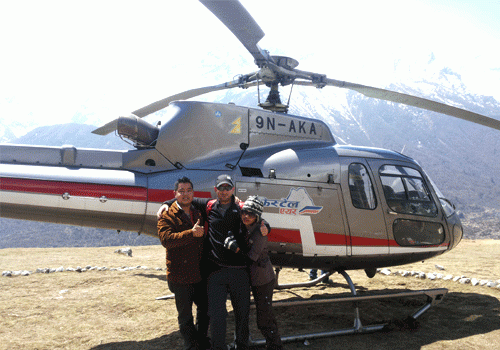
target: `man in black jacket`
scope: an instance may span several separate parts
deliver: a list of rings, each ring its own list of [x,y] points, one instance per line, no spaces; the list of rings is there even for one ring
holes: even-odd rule
[[[229,293],[235,317],[236,339],[237,349],[248,349],[249,329],[250,284],[246,261],[243,255],[225,247],[224,243],[228,237],[234,236],[240,247],[246,247],[245,237],[239,237],[240,217],[240,206],[234,202],[234,185],[230,176],[222,175],[217,178],[215,189],[217,196],[215,202],[208,201],[207,216],[209,225],[205,245],[206,271],[208,278],[208,290],[210,325],[212,341],[212,349],[219,350],[226,350],[225,340],[226,334],[226,321],[227,313],[226,306],[227,294]]]

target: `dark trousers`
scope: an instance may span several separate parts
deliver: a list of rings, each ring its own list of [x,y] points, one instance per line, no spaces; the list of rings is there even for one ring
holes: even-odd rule
[[[212,345],[212,349],[217,350],[226,350],[225,337],[226,339],[226,321],[227,313],[226,304],[227,296],[229,293],[235,318],[236,340],[237,349],[248,349],[249,331],[250,286],[248,271],[244,268],[222,268],[212,273],[208,276],[208,292],[210,325]]]
[[[175,301],[178,314],[178,322],[181,335],[184,341],[184,350],[206,349],[207,335],[209,323],[208,314],[207,285],[206,287],[206,280],[195,284],[181,284],[169,281],[168,282],[169,289],[175,294]],[[197,305],[196,323],[195,327],[192,310],[193,303]]]
[[[266,348],[272,350],[283,349],[281,338],[279,333],[276,319],[273,311],[272,302],[273,292],[275,285],[275,279],[265,285],[257,286],[252,286],[252,292],[254,299],[256,308],[257,320],[257,326],[266,340]]]
[[[317,274],[317,269],[311,269],[309,275],[311,280],[312,279],[316,279],[318,277]],[[321,270],[321,274],[324,274],[328,272],[329,271]]]

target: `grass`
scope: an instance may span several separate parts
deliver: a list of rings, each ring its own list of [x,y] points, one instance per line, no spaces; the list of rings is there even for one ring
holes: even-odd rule
[[[176,320],[177,316],[173,300],[154,300],[159,296],[169,294],[164,271],[157,271],[155,267],[164,267],[164,250],[161,246],[133,247],[133,257],[115,254],[114,247],[94,248],[0,249],[0,270],[33,270],[49,267],[103,266],[110,267],[146,266],[150,268],[125,271],[109,271],[65,272],[0,278],[0,349],[181,349],[181,341]],[[485,349],[500,343],[500,289],[467,285],[443,280],[421,280],[413,277],[385,276],[379,274],[369,280],[362,271],[351,271],[350,275],[359,293],[379,291],[383,292],[440,288],[448,288],[449,292],[442,302],[434,306],[418,319],[418,329],[408,329],[403,323],[393,322],[411,314],[419,308],[424,300],[415,298],[371,301],[362,302],[360,307],[362,325],[375,324],[385,320],[391,322],[390,331],[310,340],[308,346],[301,342],[286,344],[286,349],[410,349]],[[444,266],[446,270],[440,273],[494,280],[500,279],[500,241],[487,240],[483,241],[464,241],[453,251],[426,262],[391,268],[392,272],[401,269],[436,273],[435,263]],[[278,307],[276,311],[282,335],[288,335],[353,327],[353,313],[351,303],[333,303],[310,306]],[[342,276],[335,274],[332,279],[335,284],[275,292],[275,299],[305,298],[348,294],[349,290]],[[307,280],[307,273],[285,268],[280,275],[281,284]],[[252,311],[251,328],[255,338],[261,337],[255,326],[254,310]],[[232,325],[232,313],[229,319],[228,341]]]

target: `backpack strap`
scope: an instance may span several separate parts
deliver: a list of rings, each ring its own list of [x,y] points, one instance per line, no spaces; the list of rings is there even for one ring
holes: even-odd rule
[[[213,199],[211,200],[207,203],[206,210],[207,217],[208,217],[211,211],[213,206],[215,203],[217,199]]]

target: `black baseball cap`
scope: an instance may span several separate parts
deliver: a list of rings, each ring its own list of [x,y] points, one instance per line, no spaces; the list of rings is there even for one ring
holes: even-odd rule
[[[227,184],[231,186],[231,187],[235,187],[234,186],[232,179],[229,175],[225,174],[218,176],[217,180],[216,181],[216,187],[218,187],[223,184]]]

